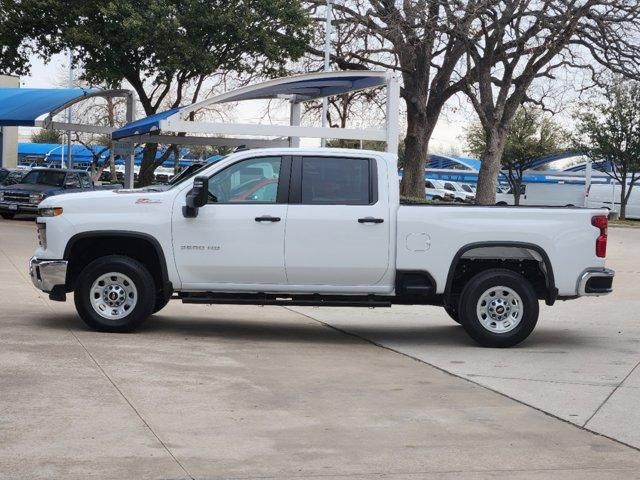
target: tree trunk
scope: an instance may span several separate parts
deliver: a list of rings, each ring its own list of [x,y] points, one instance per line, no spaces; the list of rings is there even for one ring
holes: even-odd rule
[[[497,127],[487,133],[487,140],[484,152],[481,158],[481,165],[478,177],[477,191],[475,203],[481,205],[494,205],[496,202],[496,195],[497,181],[500,170],[500,163],[504,150],[508,130]]]
[[[144,187],[152,184],[154,180],[155,160],[158,144],[148,143],[144,146],[142,162],[138,177],[138,187]]]
[[[520,204],[520,185],[517,185],[517,184],[513,187],[514,204],[515,206],[519,206]]]
[[[113,142],[110,147],[109,165],[110,173],[110,181],[114,183],[118,182],[117,181],[117,175],[115,162],[115,158],[112,152],[113,150]]]
[[[619,217],[622,221],[626,219],[626,206],[627,202],[626,189],[626,175],[623,175],[621,183],[621,189],[620,208]]]
[[[429,142],[433,132],[434,125],[431,125],[425,114],[418,111],[413,103],[407,101],[407,132],[405,140],[405,158],[403,176],[401,183],[401,195],[410,197],[425,198],[425,171]]]

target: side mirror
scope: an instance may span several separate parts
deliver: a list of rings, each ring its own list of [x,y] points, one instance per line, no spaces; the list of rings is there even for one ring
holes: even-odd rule
[[[208,200],[208,177],[203,176],[199,176],[194,179],[193,187],[191,191],[187,193],[186,200],[186,204],[183,208],[183,215],[188,218],[192,218],[197,217],[199,208],[207,204]]]

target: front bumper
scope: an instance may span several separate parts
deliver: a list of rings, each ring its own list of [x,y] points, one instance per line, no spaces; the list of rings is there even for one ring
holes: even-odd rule
[[[578,295],[583,296],[596,296],[607,295],[613,291],[612,286],[615,274],[614,270],[603,268],[601,269],[591,269],[584,272],[581,276],[578,282]]]
[[[0,212],[4,213],[8,213],[21,214],[19,213],[36,214],[38,211],[38,205],[36,204],[10,203],[4,202],[0,204]]]
[[[43,260],[32,257],[29,262],[29,272],[32,282],[36,288],[50,294],[53,290],[55,286],[64,286],[66,282],[67,267],[68,262],[64,260]]]

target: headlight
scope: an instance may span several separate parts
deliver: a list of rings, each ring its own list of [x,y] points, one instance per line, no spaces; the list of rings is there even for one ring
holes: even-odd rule
[[[44,195],[40,193],[33,193],[29,195],[30,203],[33,204],[38,204],[44,199]]]
[[[41,217],[53,217],[57,216],[62,215],[63,211],[63,207],[52,207],[50,208],[43,208],[39,209],[39,211],[38,215]]]
[[[0,192],[0,202],[4,201],[4,192]]]

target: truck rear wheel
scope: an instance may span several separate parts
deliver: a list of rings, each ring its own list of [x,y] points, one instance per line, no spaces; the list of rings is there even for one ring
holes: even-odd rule
[[[529,281],[522,276],[512,271],[504,269],[492,269],[480,273],[475,276],[465,285],[460,298],[458,309],[460,321],[468,334],[481,345],[487,347],[511,347],[525,340],[535,328],[539,313],[539,307],[536,293]]]
[[[117,255],[110,255],[95,260],[87,265],[81,272],[76,283],[74,294],[75,306],[80,316],[87,325],[98,331],[115,332],[119,333],[132,331],[151,315],[156,303],[156,291],[154,281],[147,269],[139,262],[129,257]]]

